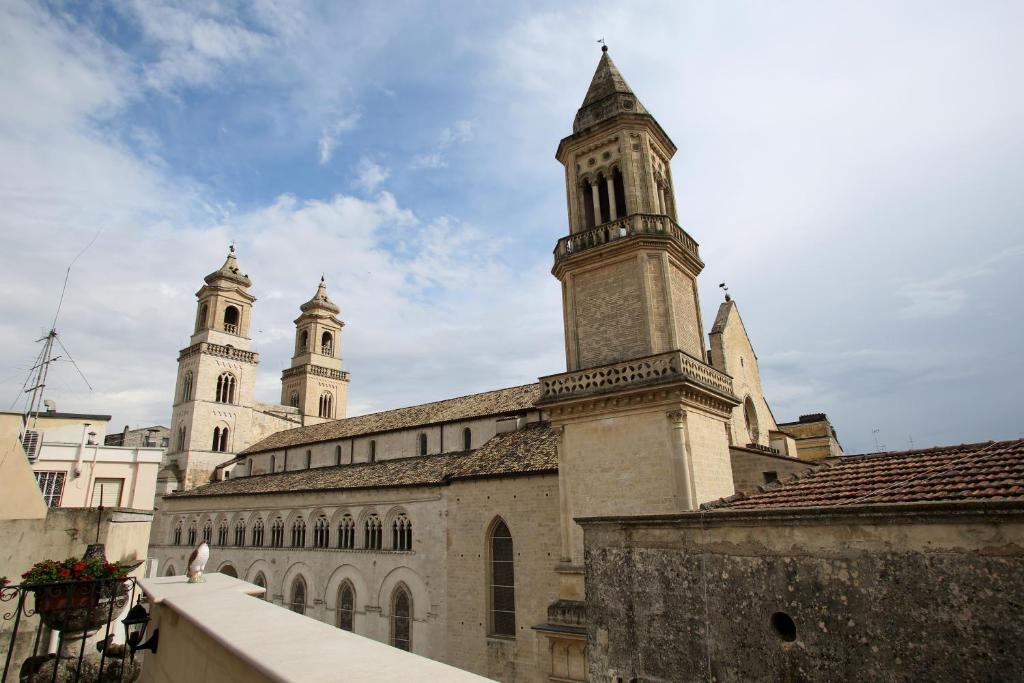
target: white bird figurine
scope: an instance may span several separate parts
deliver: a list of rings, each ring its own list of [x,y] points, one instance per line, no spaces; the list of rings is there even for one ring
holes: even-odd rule
[[[203,577],[203,571],[210,556],[210,549],[206,541],[202,541],[193,551],[189,558],[187,573],[189,583],[197,583],[205,581]]]

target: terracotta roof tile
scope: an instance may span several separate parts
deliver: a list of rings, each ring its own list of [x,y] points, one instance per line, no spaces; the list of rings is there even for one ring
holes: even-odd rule
[[[373,463],[334,466],[236,478],[209,484],[170,495],[175,498],[269,494],[302,491],[314,491],[425,485],[445,485],[451,480],[478,477],[508,476],[557,471],[557,434],[545,423],[532,423],[520,430],[496,435],[475,451],[384,460]]]
[[[535,383],[519,386],[354,417],[277,432],[243,450],[239,456],[343,438],[410,428],[422,425],[434,424],[492,415],[512,414],[530,409],[539,396],[540,384]]]
[[[1024,440],[976,443],[899,452],[841,456],[831,460],[823,467],[764,486],[753,492],[741,493],[703,505],[703,509],[769,509],[927,502],[941,502],[1024,499]]]

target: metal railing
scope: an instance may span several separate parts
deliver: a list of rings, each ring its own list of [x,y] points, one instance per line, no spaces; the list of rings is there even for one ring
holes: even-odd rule
[[[657,214],[645,214],[635,213],[582,232],[575,233],[559,239],[554,251],[556,262],[587,250],[613,242],[636,236],[658,236],[667,238],[677,243],[686,251],[699,260],[699,247],[696,241],[668,216]]]
[[[128,646],[112,644],[116,628],[112,623],[125,607],[136,602],[137,584],[135,577],[125,578],[28,585],[13,585],[0,588],[0,649],[3,665],[0,682],[17,681],[32,683],[115,681],[119,683],[133,683],[141,674],[141,665],[132,655]],[[103,638],[93,647],[87,647],[87,640],[103,629]],[[58,633],[56,652],[49,652],[53,633]]]

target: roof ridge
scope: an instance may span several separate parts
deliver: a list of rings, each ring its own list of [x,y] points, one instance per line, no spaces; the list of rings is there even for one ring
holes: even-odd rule
[[[855,459],[882,458],[907,455],[926,454],[938,451],[949,451],[957,449],[967,449],[978,450],[997,444],[1008,444],[1016,442],[1020,439],[1008,439],[999,441],[993,440],[936,446],[895,451],[880,451],[857,454],[848,454],[837,456],[835,460],[843,460],[849,458]]]

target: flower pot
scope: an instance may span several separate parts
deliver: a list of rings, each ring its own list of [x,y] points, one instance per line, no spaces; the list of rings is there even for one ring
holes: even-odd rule
[[[117,580],[73,584],[49,584],[32,587],[36,597],[35,610],[42,622],[50,628],[61,632],[62,654],[71,647],[72,642],[78,641],[91,635],[110,620],[118,615],[127,602],[127,584]]]

